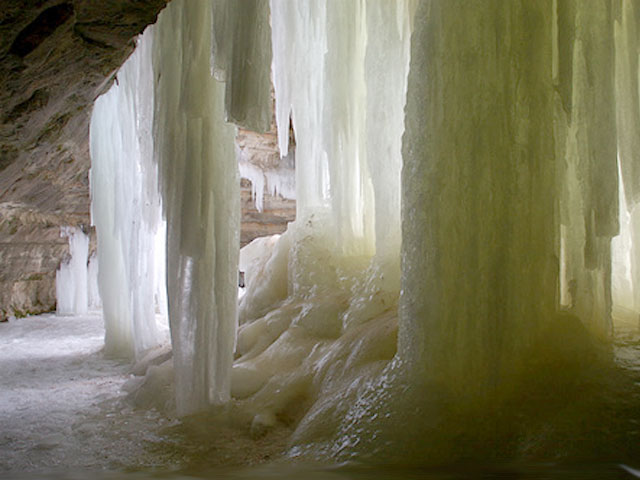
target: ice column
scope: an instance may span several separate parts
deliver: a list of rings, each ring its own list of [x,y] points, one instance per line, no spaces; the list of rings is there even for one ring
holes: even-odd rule
[[[89,237],[76,227],[62,227],[60,236],[68,238],[69,246],[69,259],[61,264],[56,274],[56,295],[57,305],[56,310],[58,315],[74,315],[88,313],[88,285],[87,266],[89,242]]]
[[[152,138],[153,112],[153,75],[151,59],[153,28],[149,28],[138,40],[137,48],[118,73],[117,81],[108,92],[95,101],[90,130],[92,166],[91,172],[92,214],[98,237],[99,283],[105,322],[105,348],[108,353],[121,356],[136,356],[157,344],[156,311],[166,311],[163,297],[155,294],[165,288],[164,233]]]
[[[480,1],[440,0],[418,3],[412,47],[403,144],[402,285],[398,354],[416,377],[454,391],[481,390],[495,384],[509,370],[516,355],[536,337],[555,312],[558,280],[556,249],[556,171],[553,136],[554,115],[552,73],[552,0]]]
[[[164,210],[167,222],[167,272],[169,311],[175,372],[177,409],[180,414],[187,414],[228,400],[230,395],[230,374],[235,341],[236,323],[240,196],[238,171],[234,148],[235,126],[225,123],[225,85],[212,77],[211,52],[214,3],[206,0],[172,1],[159,17],[154,36],[153,64],[155,77],[155,102],[154,137],[159,165]],[[236,8],[240,8],[245,2],[236,2]]]

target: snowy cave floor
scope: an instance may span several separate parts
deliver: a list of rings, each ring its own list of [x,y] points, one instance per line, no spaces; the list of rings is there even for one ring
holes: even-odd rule
[[[122,387],[131,377],[131,363],[105,358],[102,351],[104,332],[101,314],[91,314],[84,316],[65,317],[42,315],[0,323],[0,479],[63,479],[230,478],[310,478],[319,479],[428,478],[432,479],[477,478],[640,478],[640,470],[633,473],[628,469],[640,467],[640,458],[634,463],[622,459],[564,465],[554,463],[517,465],[456,465],[443,469],[414,471],[398,470],[383,472],[368,469],[340,470],[288,465],[278,462],[286,448],[291,431],[280,429],[258,439],[251,438],[248,430],[219,426],[204,415],[181,421],[169,418],[157,411],[131,408]],[[604,433],[603,443],[636,443],[640,437],[640,329],[635,321],[617,332],[614,350],[616,363],[635,378],[635,387],[626,391],[624,414],[614,421],[624,433],[622,439],[612,433]],[[600,412],[612,421],[609,412]]]
[[[202,471],[220,466],[253,465],[276,459],[283,450],[289,432],[277,432],[255,441],[245,432],[212,426],[201,421],[181,422],[167,418],[155,410],[136,410],[128,404],[122,386],[130,377],[131,363],[106,358],[103,354],[104,330],[101,314],[97,313],[81,316],[41,315],[0,323],[0,478],[13,478],[17,475],[31,472],[110,471]]]

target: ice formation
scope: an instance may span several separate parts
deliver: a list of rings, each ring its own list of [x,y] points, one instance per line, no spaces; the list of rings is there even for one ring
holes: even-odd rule
[[[334,1],[300,2],[273,0],[271,6],[274,79],[280,150],[283,156],[287,154],[290,118],[296,133],[296,181],[297,219],[283,235],[257,239],[241,250],[240,265],[245,272],[246,294],[240,299],[237,359],[234,363],[231,390],[238,409],[249,419],[256,433],[272,427],[279,420],[299,422],[293,442],[324,441],[337,426],[363,386],[382,372],[395,353],[399,286],[401,137],[404,129],[404,94],[406,90],[413,2],[342,2]]]
[[[151,63],[151,50],[153,42],[153,29],[149,28],[138,40],[137,48],[118,73],[118,80],[107,93],[96,100],[91,123],[91,158],[92,220],[96,227],[98,241],[99,285],[105,321],[105,347],[110,354],[134,357],[157,345],[159,339],[156,327],[156,311],[166,312],[164,224],[161,214],[161,202],[157,185],[157,169],[152,138],[154,97],[153,73]]]
[[[265,184],[265,176],[263,170],[247,161],[243,161],[240,155],[238,164],[239,168],[239,174],[241,178],[245,178],[251,182],[251,188],[252,198],[258,211],[261,212],[263,211]]]
[[[98,281],[98,271],[99,269],[97,252],[91,255],[88,262],[88,305],[89,311],[102,311],[102,302],[100,295]]]
[[[298,220],[247,272],[247,292],[241,301],[236,393],[266,418],[268,410],[281,414],[302,398],[313,404],[298,427],[293,441],[322,441],[338,423],[340,434],[330,450],[333,454],[385,447],[380,428],[398,433],[413,422],[405,411],[430,408],[417,398],[423,393],[461,400],[507,394],[539,362],[586,362],[587,330],[596,338],[609,338],[612,329],[611,240],[618,232],[618,154],[624,186],[633,189],[634,149],[638,103],[635,4],[624,1],[613,11],[605,1],[583,8],[580,1],[483,2],[466,9],[457,2],[388,3],[362,2],[291,2],[272,0],[274,76],[281,150],[286,153],[289,115],[296,131]],[[404,122],[402,192],[402,291],[399,314],[398,354],[390,364],[381,345],[361,357],[354,345],[374,345],[378,337],[361,332],[349,349],[341,344],[361,324],[393,332],[393,320],[383,321],[384,314],[394,315],[392,299],[393,276],[377,261],[382,251],[398,254],[400,181],[393,182],[402,156],[374,154],[399,148]],[[404,44],[385,39],[385,27],[410,32],[412,7],[417,7],[405,117],[402,110]],[[623,236],[616,259],[633,256],[633,216],[623,215]],[[633,285],[634,275],[624,259],[614,263],[613,284]],[[286,254],[288,287],[286,297],[281,285]],[[414,388],[413,403],[402,403],[405,388]],[[396,68],[385,68],[391,58],[399,63]],[[398,116],[375,118],[393,111],[397,107]],[[386,22],[376,25],[376,13]],[[386,411],[391,421],[378,418]]]
[[[293,2],[273,0],[271,5],[274,59],[273,74],[276,97],[276,118],[281,154],[288,153],[290,118],[296,133],[296,177],[298,217],[301,223],[322,212],[331,212],[329,222],[322,228],[335,230],[337,252],[352,255],[370,255],[388,250],[397,255],[400,241],[400,153],[406,76],[409,56],[410,11],[414,2],[337,2],[333,1]]]
[[[613,241],[613,299],[615,306],[627,313],[626,317],[635,320],[640,308],[640,270],[639,266],[640,254],[640,171],[640,103],[638,75],[638,52],[640,47],[637,35],[639,26],[637,20],[640,9],[637,3],[630,0],[622,0],[620,5],[614,26],[615,42],[615,87],[618,155],[621,189],[619,197],[620,213],[620,235]]]
[[[253,164],[246,160],[242,153],[237,152],[240,177],[250,181],[252,190],[252,198],[258,211],[262,213],[264,206],[264,195],[266,190],[273,196],[278,195],[287,199],[296,199],[295,174],[295,169],[292,164],[295,162],[295,153],[290,151],[287,157],[281,159],[281,164],[276,168],[271,168],[263,169],[258,166]]]
[[[278,195],[287,199],[296,199],[295,174],[295,152],[290,150],[287,156],[281,159],[281,163],[277,169],[267,169],[264,173],[266,180],[266,184],[269,191],[272,196]]]
[[[89,306],[88,287],[88,266],[89,238],[79,227],[62,227],[60,236],[68,238],[69,246],[69,257],[67,261],[62,262],[56,274],[56,295],[57,305],[56,310],[58,315],[79,315],[86,314]]]
[[[263,0],[245,0],[241,3],[230,0],[214,0],[211,6],[212,12],[210,17],[213,22],[213,30],[210,44],[208,39],[204,39],[203,49],[211,44],[211,66],[216,79],[225,82],[224,98],[227,121],[257,132],[265,132],[269,130],[272,118],[271,77],[271,31],[269,21],[269,3]]]
[[[167,235],[167,274],[178,413],[187,414],[230,400],[258,433],[280,421],[297,424],[293,443],[320,443],[332,455],[385,448],[385,442],[409,428],[415,434],[437,415],[427,410],[443,398],[475,405],[475,399],[493,398],[519,386],[537,360],[552,362],[558,353],[579,363],[589,335],[607,339],[612,329],[612,304],[638,311],[640,274],[635,265],[639,199],[636,161],[639,117],[636,3],[595,1],[585,9],[581,0],[490,0],[469,5],[454,0],[270,1],[271,43],[265,40],[267,2],[215,2],[174,0],[161,15],[154,31],[153,62],[153,135]],[[296,133],[295,188],[297,219],[283,235],[254,241],[239,255],[247,286],[237,311],[240,324],[236,341],[236,293],[239,209],[237,158],[234,153],[235,127],[224,118],[258,130],[266,125],[266,50],[272,49],[279,147],[283,156],[288,154],[290,121]],[[240,173],[251,180],[259,209],[264,188],[284,189],[281,175],[271,178],[241,162]],[[243,13],[256,35],[242,35]]]

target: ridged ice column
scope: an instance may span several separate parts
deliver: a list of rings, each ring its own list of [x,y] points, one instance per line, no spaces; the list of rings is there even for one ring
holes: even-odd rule
[[[557,285],[556,230],[556,163],[554,154],[552,60],[552,0],[441,0],[419,3],[412,46],[403,147],[403,280],[398,353],[415,377],[453,391],[480,390],[495,384],[512,366],[516,353],[527,346],[555,313]]]
[[[163,203],[168,227],[167,270],[169,310],[175,372],[177,409],[179,414],[186,414],[229,400],[230,374],[235,341],[237,294],[237,258],[239,246],[239,182],[234,146],[235,126],[225,123],[225,85],[214,78],[211,65],[212,37],[212,2],[205,0],[173,1],[159,17],[154,44],[155,102],[154,136],[159,163]]]

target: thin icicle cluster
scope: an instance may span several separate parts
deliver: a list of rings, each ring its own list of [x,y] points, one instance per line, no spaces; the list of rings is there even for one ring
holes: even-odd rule
[[[273,71],[276,99],[276,117],[281,155],[288,153],[290,118],[296,133],[296,177],[298,218],[305,222],[315,215],[330,212],[328,222],[321,227],[336,234],[336,254],[397,254],[400,242],[400,200],[401,138],[404,128],[403,113],[409,55],[411,1],[348,1],[324,0],[309,2],[271,0],[271,8],[274,58]]]
[[[256,208],[260,212],[262,212],[264,207],[265,175],[262,169],[243,159],[240,154],[238,156],[239,160],[238,164],[240,177],[249,180],[251,183],[251,192]]]
[[[240,177],[251,181],[252,198],[258,211],[262,213],[264,206],[264,195],[266,191],[273,196],[278,195],[287,199],[296,199],[295,172],[295,151],[290,151],[287,156],[281,159],[281,164],[276,168],[263,169],[247,160],[242,151],[237,151],[238,162]]]
[[[91,158],[92,219],[97,231],[99,266],[99,287],[104,310],[106,351],[114,355],[135,356],[156,345],[159,340],[156,324],[156,311],[166,313],[164,225],[161,215],[161,203],[157,185],[157,171],[151,134],[153,123],[153,73],[151,63],[153,32],[150,27],[139,40],[136,50],[119,72],[117,81],[108,92],[96,100],[91,123]]]

